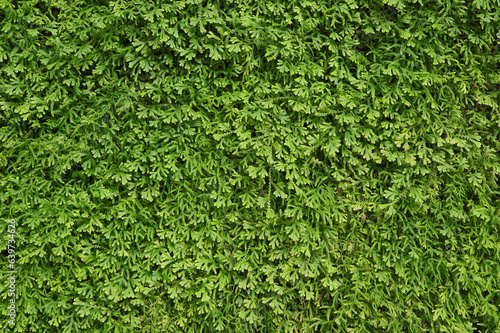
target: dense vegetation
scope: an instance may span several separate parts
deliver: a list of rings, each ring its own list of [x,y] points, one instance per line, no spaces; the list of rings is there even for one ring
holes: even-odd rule
[[[0,200],[2,273],[7,271],[7,220],[16,219],[16,325],[9,325],[6,273],[1,275],[1,329],[24,332],[500,332],[500,187],[500,109],[500,0],[373,0],[229,1],[178,0],[174,1],[0,0]]]

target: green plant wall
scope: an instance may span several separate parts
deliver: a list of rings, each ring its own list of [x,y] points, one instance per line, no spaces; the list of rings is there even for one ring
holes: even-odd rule
[[[166,1],[0,0],[0,207],[1,233],[0,330],[7,332],[373,332],[500,332],[500,111],[500,0],[344,0]],[[16,323],[9,322],[8,223],[15,218]]]

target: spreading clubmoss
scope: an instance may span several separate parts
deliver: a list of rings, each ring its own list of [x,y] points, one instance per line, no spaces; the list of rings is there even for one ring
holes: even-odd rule
[[[0,282],[0,330],[18,332],[479,332],[500,332],[500,191],[499,184],[500,162],[500,0],[306,0],[298,1],[106,0],[0,1],[0,255],[2,272],[7,271],[7,220],[16,219],[17,314],[15,327],[8,324],[8,284],[4,273]]]

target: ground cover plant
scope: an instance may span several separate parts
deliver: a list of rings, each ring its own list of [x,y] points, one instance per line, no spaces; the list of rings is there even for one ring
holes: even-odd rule
[[[0,0],[0,169],[1,331],[23,332],[500,332],[500,241],[499,232],[500,114],[499,110],[500,62],[500,0],[388,0],[216,1],[91,0],[18,1]]]

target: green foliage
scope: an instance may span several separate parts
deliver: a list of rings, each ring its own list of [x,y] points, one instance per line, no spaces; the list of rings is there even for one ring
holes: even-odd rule
[[[214,1],[0,0],[0,200],[2,271],[7,270],[7,219],[17,219],[17,332],[500,332],[500,187],[500,65],[500,0],[396,0]],[[7,319],[7,282],[2,280],[0,313]],[[11,329],[6,319],[0,321],[1,330]]]

